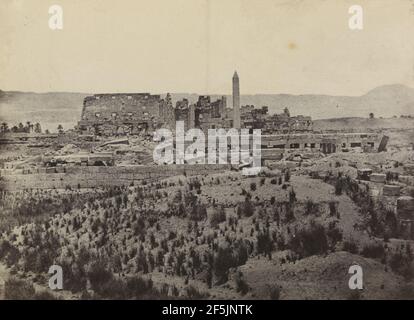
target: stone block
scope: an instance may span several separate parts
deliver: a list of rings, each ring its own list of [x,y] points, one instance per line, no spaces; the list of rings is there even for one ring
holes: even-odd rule
[[[372,173],[370,176],[370,180],[371,182],[380,183],[385,183],[386,179],[386,175],[384,174],[376,173]]]
[[[414,220],[414,198],[410,196],[402,196],[397,199],[397,214],[399,219],[408,220]]]
[[[396,185],[384,185],[383,190],[383,195],[386,196],[399,196],[400,194],[400,186]]]

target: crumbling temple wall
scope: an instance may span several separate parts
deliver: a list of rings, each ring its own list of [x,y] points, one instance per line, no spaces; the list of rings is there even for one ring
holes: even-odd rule
[[[40,189],[47,189],[86,188],[116,186],[127,186],[147,180],[157,180],[179,175],[185,175],[189,176],[209,174],[223,172],[230,169],[230,165],[224,164],[211,165],[207,164],[199,164],[197,165],[140,166],[116,167],[83,167],[75,166],[71,167],[41,168],[31,172],[2,170],[0,178],[0,189],[7,190]]]
[[[120,94],[98,94],[86,97],[84,100],[81,119],[78,123],[78,130],[83,133],[102,135],[131,134],[139,133],[142,129],[153,129],[159,126],[173,127],[175,119],[174,111],[171,101],[171,97],[168,93],[163,100],[160,95],[152,95],[148,93],[122,93]]]

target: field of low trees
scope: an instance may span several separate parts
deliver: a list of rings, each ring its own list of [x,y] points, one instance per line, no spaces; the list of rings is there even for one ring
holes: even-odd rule
[[[359,244],[344,240],[340,224],[341,214],[337,200],[319,201],[298,199],[296,191],[290,182],[291,174],[287,171],[281,175],[247,178],[239,176],[181,177],[153,183],[95,190],[53,190],[41,191],[27,190],[15,193],[2,192],[0,200],[2,236],[0,242],[0,260],[8,266],[13,277],[6,284],[6,297],[23,296],[56,298],[60,296],[31,289],[30,281],[19,279],[28,276],[39,285],[46,287],[49,267],[55,263],[63,268],[64,280],[64,291],[83,299],[134,299],[167,297],[184,299],[218,297],[240,298],[252,292],[239,268],[252,259],[260,258],[280,264],[292,264],[308,257],[325,255],[342,250],[381,260],[396,272],[410,278],[412,266],[411,248],[407,247],[398,255],[387,256],[383,244],[363,247]],[[366,219],[365,230],[384,238],[393,236],[394,220],[388,215],[379,214],[378,208],[369,200],[365,190],[348,177],[326,177],[326,183],[334,184],[336,194],[346,194],[359,206]],[[213,190],[224,185],[230,185],[240,201],[226,203],[211,196]],[[279,298],[282,290],[275,286],[266,298]],[[274,190],[275,195],[265,200],[260,194],[265,190]]]

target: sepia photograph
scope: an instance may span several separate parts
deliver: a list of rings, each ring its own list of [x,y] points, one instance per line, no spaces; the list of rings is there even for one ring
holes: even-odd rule
[[[0,300],[156,300],[160,303],[149,313],[172,319],[196,318],[203,315],[254,318],[256,300],[413,300],[414,292],[414,0],[54,0],[0,0]],[[203,300],[203,307],[190,303]]]

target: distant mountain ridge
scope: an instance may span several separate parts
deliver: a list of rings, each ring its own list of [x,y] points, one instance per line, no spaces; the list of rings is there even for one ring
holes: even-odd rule
[[[314,119],[338,118],[347,117],[367,117],[372,112],[377,117],[385,117],[399,116],[403,114],[414,114],[414,89],[401,84],[392,84],[374,88],[362,96],[335,96],[315,94],[294,95],[290,94],[267,94],[241,95],[241,105],[251,104],[257,107],[268,105],[270,113],[280,113],[287,106],[292,114],[310,115]],[[74,127],[80,117],[83,100],[90,93],[71,93],[63,92],[39,93],[12,91],[0,91],[0,120],[12,123],[24,122],[28,121],[41,123],[44,127],[55,131],[57,124],[61,123],[66,128]],[[197,100],[199,94],[171,93],[173,102],[187,97],[192,103]],[[226,95],[228,107],[232,106],[232,95]],[[218,98],[222,95],[211,95],[213,100]]]

